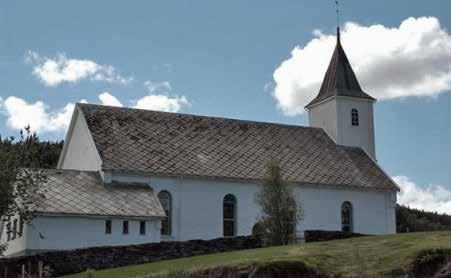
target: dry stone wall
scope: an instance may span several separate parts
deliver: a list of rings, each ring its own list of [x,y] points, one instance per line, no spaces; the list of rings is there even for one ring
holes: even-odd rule
[[[246,237],[242,237],[226,238],[221,238],[210,240],[194,240],[182,242],[166,242],[138,245],[111,247],[98,247],[92,248],[50,252],[31,256],[12,258],[6,258],[0,259],[0,277],[4,276],[7,271],[7,278],[18,277],[22,270],[23,264],[28,273],[37,273],[37,268],[39,260],[43,263],[44,267],[49,269],[53,277],[77,273],[92,269],[97,270],[123,266],[153,262],[164,260],[201,255],[262,247],[262,242],[259,238],[250,236]]]

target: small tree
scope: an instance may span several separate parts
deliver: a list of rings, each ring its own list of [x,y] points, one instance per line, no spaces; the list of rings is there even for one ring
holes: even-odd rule
[[[41,149],[39,145],[39,140],[35,133],[31,132],[29,127],[26,127],[25,132],[21,131],[19,140],[17,141],[12,137],[1,139],[0,150],[0,221],[3,221],[3,226],[7,229],[7,233],[11,233],[11,225],[4,225],[14,216],[18,216],[23,223],[29,223],[32,219],[31,207],[33,202],[34,197],[39,188],[39,185],[46,181],[47,177],[43,171],[39,169],[40,165]],[[0,253],[1,255],[7,246],[0,246]]]
[[[297,202],[293,192],[293,188],[286,182],[282,179],[279,164],[277,161],[271,160],[267,165],[265,180],[262,189],[256,195],[256,202],[261,206],[262,214],[259,221],[263,229],[263,235],[268,243],[272,245],[287,245],[295,236],[297,223],[303,219],[303,212],[301,204]]]

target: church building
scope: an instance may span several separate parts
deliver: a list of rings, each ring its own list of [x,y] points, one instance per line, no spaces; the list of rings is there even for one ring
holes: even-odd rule
[[[30,254],[51,250],[62,250],[98,246],[125,245],[164,241],[179,241],[250,235],[262,211],[255,201],[255,196],[262,186],[267,163],[273,158],[279,162],[283,178],[294,186],[294,193],[304,212],[303,219],[296,228],[297,235],[302,235],[304,230],[347,231],[371,235],[392,234],[396,232],[395,210],[398,187],[376,162],[373,106],[376,100],[362,90],[342,47],[338,30],[337,44],[318,95],[307,105],[310,127],[201,116],[77,103],[74,111],[57,169],[47,170],[48,180],[42,187],[42,194],[36,197],[33,209],[35,217],[30,225],[13,218],[6,224],[12,229],[2,229],[1,242],[8,242],[7,256]]]

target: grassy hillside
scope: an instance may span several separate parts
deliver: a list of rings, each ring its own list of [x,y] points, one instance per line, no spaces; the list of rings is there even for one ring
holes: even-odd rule
[[[400,234],[389,236],[377,236],[308,244],[266,248],[224,253],[165,261],[134,266],[99,271],[94,273],[93,278],[143,277],[147,274],[153,274],[186,270],[195,270],[226,266],[241,266],[256,263],[264,263],[276,261],[303,261],[308,265],[319,269],[329,274],[343,274],[349,277],[356,273],[365,274],[371,277],[378,277],[385,276],[394,277],[402,273],[404,268],[409,265],[421,250],[434,248],[451,249],[451,232],[429,232],[423,233]],[[85,273],[66,277],[77,278],[88,277]]]

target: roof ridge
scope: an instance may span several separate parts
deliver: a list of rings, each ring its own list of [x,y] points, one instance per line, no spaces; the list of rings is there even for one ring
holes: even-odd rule
[[[123,110],[128,110],[141,111],[153,113],[169,114],[174,115],[183,116],[187,116],[199,118],[218,120],[221,120],[237,122],[252,124],[263,125],[272,125],[284,127],[300,128],[305,129],[319,130],[323,130],[322,128],[316,127],[305,126],[292,124],[281,123],[252,120],[239,119],[235,118],[230,118],[215,116],[200,115],[184,113],[153,110],[136,108],[112,106],[99,104],[83,103],[78,103],[75,105],[82,106],[94,106],[99,107],[116,109]]]

